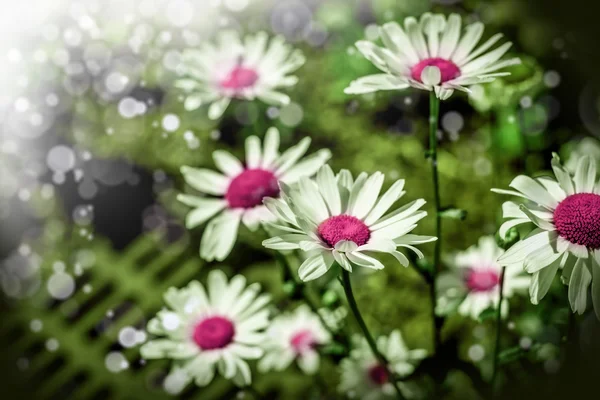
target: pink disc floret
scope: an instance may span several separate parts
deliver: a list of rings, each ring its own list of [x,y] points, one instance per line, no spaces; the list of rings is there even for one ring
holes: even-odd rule
[[[486,292],[494,290],[498,285],[500,281],[500,275],[497,269],[492,267],[487,267],[483,268],[475,268],[469,269],[466,275],[465,279],[468,290],[474,292]]]
[[[439,68],[441,75],[441,83],[443,83],[455,79],[461,75],[461,72],[459,67],[451,61],[441,58],[430,58],[421,61],[415,65],[411,69],[411,75],[412,79],[422,83],[421,75],[425,67],[432,66]]]
[[[230,208],[252,208],[261,205],[264,197],[278,197],[280,191],[277,178],[272,171],[261,169],[246,169],[232,180],[226,192],[225,197]]]
[[[317,344],[317,342],[312,332],[308,329],[304,329],[297,332],[292,336],[290,340],[290,344],[295,352],[298,354],[302,354],[306,352],[314,349]]]
[[[227,346],[232,342],[235,335],[235,328],[233,323],[227,318],[220,316],[212,316],[202,320],[194,326],[193,337],[194,342],[203,350],[211,350],[223,348]]]
[[[369,378],[371,382],[377,385],[383,385],[389,381],[389,377],[388,373],[386,369],[383,365],[379,364],[375,364],[368,369],[367,373]]]
[[[595,250],[600,249],[600,195],[592,193],[578,193],[566,197],[557,207],[554,212],[554,223],[558,234],[571,243],[585,246],[589,249]]]
[[[320,236],[330,247],[334,247],[339,241],[351,241],[360,246],[365,244],[369,241],[371,233],[369,229],[364,222],[354,216],[346,215],[339,215],[330,217],[319,225],[318,232]]]
[[[251,87],[255,85],[259,78],[258,73],[253,69],[237,65],[226,77],[226,78],[220,81],[220,86],[225,89],[229,89],[237,91]]]

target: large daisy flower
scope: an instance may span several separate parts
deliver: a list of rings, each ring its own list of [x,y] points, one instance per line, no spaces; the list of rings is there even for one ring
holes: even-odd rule
[[[438,278],[438,285],[439,299],[437,305],[439,314],[446,314],[458,306],[458,313],[477,319],[485,309],[498,307],[500,282],[502,268],[496,260],[505,252],[496,243],[494,237],[487,236],[480,238],[478,244],[471,247],[465,251],[456,253],[449,261],[451,270],[442,274]],[[523,271],[520,265],[506,266],[503,282],[503,297],[508,300],[516,291],[528,288],[530,283],[530,276],[523,276]],[[503,312],[507,311],[507,301],[503,305]]]
[[[417,222],[428,214],[420,209],[426,202],[421,198],[389,213],[385,214],[403,194],[404,180],[399,180],[392,185],[387,192],[380,196],[384,178],[380,171],[370,175],[362,173],[354,180],[350,172],[344,169],[335,177],[329,165],[324,165],[317,173],[315,181],[304,177],[293,188],[281,183],[283,195],[280,199],[265,198],[264,204],[283,224],[272,224],[272,227],[288,233],[263,241],[265,247],[277,250],[289,250],[300,249],[311,254],[302,264],[299,269],[299,276],[304,281],[315,279],[326,273],[334,261],[347,270],[352,272],[352,264],[377,270],[383,269],[384,265],[374,257],[371,253],[387,253],[393,255],[403,266],[408,266],[409,262],[406,256],[397,250],[398,246],[413,249],[422,258],[422,253],[412,245],[435,241],[435,237],[408,234],[417,226]]]
[[[294,86],[298,80],[297,76],[289,75],[305,63],[304,54],[285,43],[284,37],[278,36],[270,40],[266,32],[261,32],[241,38],[236,31],[223,31],[218,34],[216,43],[206,42],[197,49],[188,49],[183,52],[181,70],[183,78],[176,81],[175,85],[188,93],[184,105],[187,110],[193,110],[205,104],[211,104],[208,111],[209,119],[219,119],[233,99],[253,100],[257,98],[267,103],[277,105],[286,105],[291,101],[287,95],[278,91],[279,88]]]
[[[329,343],[332,337],[322,324],[318,316],[313,313],[308,306],[302,305],[291,313],[280,315],[273,320],[266,333],[267,339],[263,346],[265,354],[259,363],[259,370],[266,372],[270,370],[282,370],[286,368],[295,360],[302,371],[307,374],[315,374],[319,367],[319,358],[318,347]]]
[[[330,150],[323,149],[300,161],[310,145],[311,139],[307,137],[280,155],[278,150],[280,139],[278,129],[271,128],[267,131],[262,149],[260,139],[253,135],[246,140],[246,159],[245,164],[226,151],[218,150],[213,153],[214,162],[221,173],[206,169],[201,169],[184,166],[181,170],[185,180],[193,189],[212,197],[202,197],[180,194],[178,200],[194,209],[187,215],[186,226],[191,229],[213,218],[208,224],[203,235],[200,248],[200,256],[209,261],[216,260],[221,261],[227,257],[235,242],[240,221],[252,231],[257,229],[262,220],[274,219],[262,203],[264,197],[278,197],[280,192],[278,181],[291,184],[303,177],[313,175],[331,156]]]
[[[343,359],[340,364],[341,378],[338,390],[350,397],[365,400],[374,400],[395,398],[396,393],[394,387],[389,381],[389,377],[385,367],[377,360],[364,337],[355,334],[353,338],[354,347],[348,358]],[[400,331],[394,330],[389,337],[382,336],[377,339],[377,348],[389,362],[388,370],[399,377],[406,377],[414,371],[416,365],[427,355],[426,350],[422,349],[410,350],[403,341]],[[415,398],[415,389],[407,382],[397,382],[405,398]]]
[[[179,380],[179,390],[193,380],[199,386],[206,386],[211,382],[215,374],[215,368],[227,379],[231,379],[238,385],[243,386],[251,383],[251,372],[246,360],[258,359],[264,354],[260,345],[265,339],[264,330],[269,324],[269,311],[264,307],[270,302],[270,296],[260,293],[260,287],[257,283],[246,286],[245,276],[237,275],[228,282],[224,273],[219,270],[212,270],[208,276],[207,292],[203,285],[194,280],[184,289],[169,288],[163,297],[169,309],[162,309],[147,325],[148,332],[162,337],[148,342],[141,347],[141,355],[146,359],[170,358],[176,361],[167,382],[172,388],[174,380]]]
[[[380,47],[369,41],[360,41],[356,43],[357,49],[383,73],[363,77],[352,82],[344,92],[348,94],[362,94],[382,90],[396,90],[411,87],[435,92],[438,98],[444,100],[451,96],[455,89],[469,92],[468,85],[490,82],[499,76],[509,75],[509,72],[497,72],[505,67],[520,63],[518,58],[500,60],[510,47],[512,43],[505,43],[493,50],[489,51],[492,46],[498,42],[502,35],[497,33],[475,50],[475,47],[481,38],[484,30],[484,25],[479,21],[467,26],[461,37],[461,16],[452,13],[448,18],[440,14],[424,13],[418,22],[414,17],[405,18],[404,29],[395,22],[386,23],[380,29],[380,34],[384,47]]]
[[[533,274],[530,290],[531,301],[536,304],[545,296],[558,270],[562,269],[563,282],[569,285],[568,296],[573,312],[583,313],[587,307],[588,289],[592,285],[592,297],[596,314],[600,317],[600,187],[596,172],[596,162],[588,156],[580,158],[574,175],[570,174],[561,164],[556,154],[551,162],[556,179],[545,177],[535,179],[525,176],[518,176],[509,185],[517,191],[493,189],[495,192],[518,196],[529,201],[525,204],[518,205],[514,202],[506,202],[503,206],[504,217],[510,219],[501,226],[501,234],[505,234],[510,228],[521,224],[532,222],[538,227],[525,238],[513,246],[497,260],[501,265],[522,264],[526,271]]]

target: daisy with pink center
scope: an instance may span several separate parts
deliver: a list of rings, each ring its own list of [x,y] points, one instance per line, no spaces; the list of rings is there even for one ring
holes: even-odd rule
[[[313,313],[308,306],[303,305],[290,313],[279,315],[273,320],[266,333],[266,340],[263,346],[265,354],[259,363],[259,371],[264,372],[272,370],[282,371],[295,361],[303,372],[307,374],[313,374],[318,371],[320,358],[317,347],[330,343],[331,335],[323,326],[318,316]]]
[[[396,393],[389,380],[388,371],[393,372],[396,376],[401,378],[410,375],[421,360],[426,357],[427,353],[424,349],[410,350],[404,342],[400,331],[394,330],[389,337],[382,336],[377,339],[377,346],[380,352],[385,356],[389,363],[388,368],[384,368],[374,356],[365,339],[356,334],[353,338],[353,348],[348,357],[340,362],[341,378],[338,388],[339,392],[343,393],[352,398],[374,400],[396,398]],[[418,397],[418,388],[409,382],[399,382],[399,386],[404,398],[409,399]]]
[[[383,269],[384,265],[374,256],[378,253],[392,254],[404,267],[409,265],[408,258],[397,248],[409,248],[422,257],[422,253],[412,245],[436,241],[435,237],[410,234],[417,226],[417,222],[428,214],[420,209],[426,202],[422,199],[416,200],[392,211],[388,212],[404,194],[404,180],[397,180],[385,193],[381,194],[385,175],[379,172],[370,175],[362,172],[355,180],[349,171],[343,169],[336,177],[331,168],[327,164],[319,169],[314,180],[303,178],[293,188],[281,183],[282,195],[280,199],[266,198],[264,203],[280,223],[269,224],[284,234],[262,242],[265,247],[277,250],[299,250],[310,253],[297,272],[303,281],[313,280],[325,274],[335,261],[344,269],[351,272],[354,265],[377,270]]]
[[[562,281],[569,286],[568,297],[573,312],[583,313],[587,309],[589,286],[596,314],[600,319],[600,181],[598,181],[596,161],[588,156],[580,157],[574,175],[568,172],[561,164],[558,156],[554,155],[552,166],[556,178],[542,177],[534,179],[526,176],[518,176],[509,184],[514,190],[492,189],[496,192],[520,197],[528,201],[525,205],[507,201],[503,206],[504,217],[509,219],[500,228],[502,236],[512,227],[527,223],[533,223],[537,227],[528,236],[509,249],[498,260],[501,265],[517,264],[533,275],[530,290],[531,301],[536,304],[545,296],[558,271],[562,269]]]
[[[240,222],[252,231],[256,230],[262,221],[275,220],[263,204],[264,197],[276,198],[280,195],[279,182],[293,184],[303,177],[312,176],[331,156],[330,150],[323,149],[302,160],[301,159],[308,149],[311,141],[308,137],[300,140],[298,144],[279,155],[280,134],[276,128],[270,128],[267,132],[262,146],[258,137],[252,136],[246,140],[246,160],[244,164],[228,152],[221,150],[213,152],[214,163],[221,172],[184,166],[181,170],[185,181],[194,189],[205,195],[201,197],[193,195],[179,194],[178,200],[194,209],[187,215],[186,226],[190,229],[198,226],[212,218],[205,229],[200,246],[200,256],[207,261],[222,261],[230,254],[235,242]]]
[[[298,80],[296,76],[290,75],[305,63],[305,58],[299,50],[294,50],[280,35],[269,40],[269,36],[264,32],[248,35],[242,39],[236,31],[223,31],[218,33],[215,43],[205,42],[197,49],[188,49],[183,52],[180,69],[182,78],[176,81],[175,85],[187,93],[184,105],[187,110],[195,110],[201,106],[210,104],[208,115],[210,119],[217,119],[221,117],[233,99],[250,100],[259,99],[267,103],[279,106],[289,104],[290,98],[278,89],[294,86]]]
[[[149,341],[141,347],[141,356],[146,359],[170,358],[174,360],[172,371],[165,381],[169,391],[173,393],[180,391],[193,380],[197,386],[206,386],[213,380],[216,370],[227,379],[231,379],[236,385],[245,386],[251,384],[251,372],[246,360],[255,360],[264,355],[260,345],[265,339],[264,330],[269,324],[269,311],[265,308],[271,299],[267,294],[260,294],[260,287],[257,283],[247,286],[245,276],[237,275],[229,281],[222,271],[214,270],[208,274],[207,289],[195,280],[183,289],[170,288],[164,295],[164,299],[169,308],[158,312],[155,318],[149,321],[147,328],[148,332],[161,337]]]
[[[424,13],[419,21],[413,17],[405,18],[404,28],[394,22],[384,24],[380,29],[380,34],[384,47],[380,47],[369,41],[360,41],[356,43],[357,49],[383,73],[363,77],[353,81],[345,91],[348,94],[361,94],[384,90],[397,90],[411,87],[434,92],[441,101],[449,98],[455,90],[469,92],[468,85],[490,82],[500,76],[510,75],[508,72],[497,72],[503,68],[520,63],[518,58],[500,60],[510,47],[512,43],[505,43],[495,49],[489,50],[502,38],[501,34],[494,35],[479,47],[475,48],[483,35],[484,25],[479,21],[465,27],[461,33],[462,18],[457,14],[452,14],[447,18],[441,14]]]
[[[450,270],[440,275],[436,287],[438,291],[438,299],[436,313],[444,315],[457,310],[462,315],[477,319],[482,312],[489,308],[497,309],[500,295],[500,283],[502,268],[496,260],[505,252],[496,243],[494,237],[481,237],[477,246],[476,244],[465,251],[455,254],[448,262]],[[505,300],[513,296],[515,292],[528,289],[530,282],[530,277],[524,274],[520,265],[511,265],[504,271],[503,296]],[[504,301],[502,305],[502,312],[506,315],[508,302]]]

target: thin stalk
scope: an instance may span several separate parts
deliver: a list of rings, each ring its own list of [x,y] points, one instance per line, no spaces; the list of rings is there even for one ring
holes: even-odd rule
[[[378,350],[376,342],[370,332],[359,310],[352,290],[349,272],[341,267],[342,277],[342,284],[349,306],[363,333],[373,353],[381,365],[385,370],[390,382],[393,386],[397,394],[397,398],[403,400],[404,398],[397,383],[393,373],[389,369],[389,365],[387,360],[383,354]]]
[[[503,288],[504,290],[504,285],[505,267],[502,267],[500,278],[499,287],[499,301],[497,309],[496,318],[496,332],[494,353],[493,364],[493,369],[491,382],[492,392],[495,393],[495,385],[499,367],[500,340],[501,335],[502,313],[502,304],[504,297]]]
[[[430,114],[429,123],[430,131],[429,140],[430,144],[429,155],[432,166],[432,180],[434,188],[434,196],[436,223],[436,235],[437,239],[434,250],[434,262],[432,274],[430,282],[430,296],[432,307],[432,315],[434,338],[434,352],[437,351],[441,343],[441,322],[436,316],[435,312],[437,303],[436,290],[436,278],[441,266],[442,227],[441,212],[441,206],[438,169],[437,146],[438,141],[437,134],[440,102],[434,91],[430,91]]]

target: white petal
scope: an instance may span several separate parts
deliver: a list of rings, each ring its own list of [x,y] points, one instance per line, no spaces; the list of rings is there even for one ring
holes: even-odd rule
[[[563,166],[561,165],[560,160],[556,154],[553,154],[553,158],[551,163],[555,175],[560,185],[567,195],[571,195],[575,193],[575,187],[573,181],[569,172],[565,170]]]
[[[257,97],[261,100],[268,104],[279,106],[284,106],[289,104],[290,100],[289,96],[280,92],[274,91],[266,91],[259,93]]]
[[[584,260],[582,259],[578,259],[571,274],[568,291],[568,295],[572,310],[580,315],[584,313],[587,307],[587,292],[592,279],[592,276]]]
[[[305,137],[296,145],[290,148],[286,151],[276,160],[275,164],[277,167],[276,173],[279,177],[284,173],[300,159],[307,151],[311,141],[310,137]]]
[[[483,33],[484,25],[480,22],[476,22],[465,27],[465,34],[464,34],[451,57],[452,61],[458,64],[462,62],[470,53],[480,39]]]
[[[246,139],[245,144],[246,161],[246,165],[247,169],[255,169],[261,167],[262,157],[261,146],[260,139],[255,136],[251,136]]]
[[[277,159],[278,155],[280,140],[280,135],[278,129],[274,127],[272,127],[267,130],[263,144],[264,148],[263,151],[262,168],[266,169],[270,169],[273,165]]]
[[[421,80],[425,85],[432,86],[438,85],[441,81],[441,72],[439,68],[435,66],[426,66],[422,71],[421,76]]]
[[[331,168],[329,165],[323,165],[317,173],[316,179],[320,192],[328,208],[331,215],[337,215],[341,214],[341,199],[335,177]]]
[[[576,171],[574,176],[575,188],[577,193],[593,193],[595,188],[596,180],[596,163],[591,157],[587,156],[582,156],[577,165]]]
[[[591,263],[592,275],[593,276],[592,283],[592,291],[591,291],[594,308],[597,317],[600,321],[600,250],[596,250],[594,255],[594,259]]]
[[[530,291],[530,299],[533,304],[538,304],[541,299],[545,296],[549,289],[553,281],[560,264],[561,264],[561,259],[557,259],[554,263],[551,264],[547,267],[533,274],[531,282]]]
[[[216,101],[211,104],[208,111],[208,115],[211,120],[215,120],[220,118],[223,114],[229,105],[231,100],[229,97],[224,97]]]
[[[302,281],[308,281],[316,279],[325,274],[329,269],[333,260],[333,256],[330,255],[331,258],[327,257],[326,253],[322,253],[313,256],[304,261],[300,267],[298,271],[299,276]]]
[[[201,169],[184,166],[181,169],[182,174],[186,182],[195,189],[201,192],[214,195],[224,195],[230,183],[230,179],[227,177],[214,171],[206,169]]]
[[[327,149],[322,149],[303,160],[289,169],[281,176],[280,180],[288,184],[294,183],[303,177],[312,177],[331,157],[331,152]]]
[[[551,242],[551,239],[556,237],[556,234],[552,235],[551,232],[536,229],[526,238],[517,243],[507,250],[503,255],[499,257],[498,262],[502,265],[508,265],[523,262],[528,255],[538,249],[544,246],[548,246]]]
[[[237,235],[239,225],[241,218],[241,213],[228,210],[210,222],[207,226],[203,234],[200,249],[200,256],[207,261],[217,260],[222,261],[228,256],[234,246]]]
[[[524,269],[529,273],[534,273],[547,266],[551,264],[559,258],[563,254],[555,252],[552,246],[548,245],[549,246],[543,246],[527,255],[524,262]]]
[[[541,218],[540,218],[531,212],[528,208],[521,204],[520,208],[523,213],[536,225],[540,228],[544,230],[551,231],[555,231],[556,229],[553,223],[547,221]]]
[[[358,251],[346,254],[349,260],[353,263],[360,266],[373,269],[378,270],[384,269],[384,265],[379,261],[374,258],[367,255]]]
[[[244,169],[242,163],[235,157],[230,153],[226,151],[222,150],[217,150],[213,152],[213,159],[216,165],[224,174],[228,176],[233,177],[241,173]]]
[[[456,48],[460,36],[461,24],[461,19],[460,15],[452,13],[448,18],[447,24],[441,40],[439,53],[439,57],[446,59],[449,59],[452,54]]]
[[[429,54],[423,33],[421,29],[421,26],[414,17],[409,17],[405,19],[405,29],[409,38],[417,53],[420,59],[424,59],[429,58]]]
[[[534,202],[549,209],[554,210],[558,204],[558,203],[548,192],[542,185],[533,179],[524,175],[520,175],[513,180],[509,186],[510,186],[522,193]]]
[[[402,28],[395,22],[390,22],[383,25],[381,29],[381,35],[385,45],[395,53],[403,54],[412,64],[416,64],[419,62],[419,58],[410,40]]]
[[[195,208],[188,213],[186,217],[186,228],[192,229],[202,224],[222,210],[228,205],[225,201],[218,199],[211,199],[207,198],[203,199],[194,196],[195,202]],[[186,195],[178,195],[178,200],[186,204]]]
[[[381,172],[376,172],[368,178],[358,193],[356,200],[353,204],[349,204],[347,212],[359,219],[363,219],[371,211],[377,200],[385,177]]]
[[[362,77],[351,82],[348,87],[344,89],[344,93],[349,94],[364,94],[382,90],[400,90],[408,88],[410,85],[405,79],[385,73],[386,74],[375,74]]]

